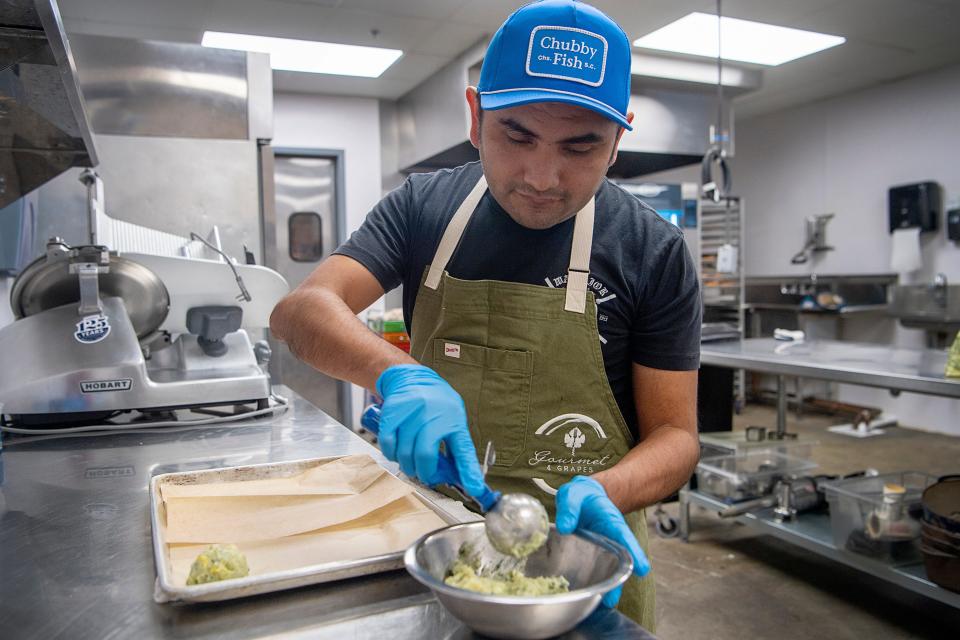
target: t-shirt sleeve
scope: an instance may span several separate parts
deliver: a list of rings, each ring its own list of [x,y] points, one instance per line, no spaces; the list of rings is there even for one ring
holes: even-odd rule
[[[343,255],[358,261],[372,273],[386,292],[390,291],[400,285],[406,270],[406,264],[409,256],[408,247],[410,240],[410,220],[413,214],[412,188],[409,177],[401,186],[391,192],[379,202],[367,216],[365,220],[349,239],[335,250],[334,254]]]
[[[637,313],[631,333],[632,358],[635,363],[653,368],[669,370],[695,370],[699,368],[702,309],[700,288],[695,264],[681,236],[677,234],[658,255],[645,277],[648,283]]]

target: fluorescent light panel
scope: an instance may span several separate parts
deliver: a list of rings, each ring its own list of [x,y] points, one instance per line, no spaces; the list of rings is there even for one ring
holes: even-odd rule
[[[722,33],[722,59],[774,66],[845,43],[845,38],[836,36],[727,17],[722,17],[720,26]],[[662,28],[636,40],[633,44],[638,47],[678,53],[716,58],[718,53],[717,15],[694,12]]]
[[[270,54],[271,67],[277,70],[377,78],[404,53],[400,50],[312,41],[211,31],[205,31],[201,44],[207,47],[266,53]]]

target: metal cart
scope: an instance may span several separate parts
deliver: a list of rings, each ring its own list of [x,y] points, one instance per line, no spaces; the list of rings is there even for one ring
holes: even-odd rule
[[[775,374],[778,381],[777,423],[776,436],[783,438],[786,433],[786,375],[889,389],[894,392],[904,391],[960,399],[960,380],[946,379],[944,375],[947,353],[939,350],[893,348],[879,345],[822,340],[794,344],[785,348],[781,347],[784,343],[767,337],[703,344],[700,359],[705,364]],[[922,564],[894,566],[838,548],[832,542],[829,514],[804,514],[791,521],[777,522],[771,507],[730,517],[738,522],[879,578],[960,609],[960,594],[943,589],[927,579]],[[727,510],[730,505],[688,486],[679,492],[680,537],[687,541],[690,531],[690,505],[695,504],[717,512]]]

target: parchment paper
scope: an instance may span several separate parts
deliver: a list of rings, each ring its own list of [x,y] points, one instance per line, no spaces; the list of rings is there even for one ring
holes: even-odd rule
[[[270,478],[254,480],[197,484],[164,484],[161,488],[162,497],[166,500],[174,498],[201,497],[305,495],[355,495],[361,493],[386,471],[366,455],[355,455],[341,458],[312,468],[301,474],[285,478]]]
[[[192,562],[211,543],[235,543],[247,557],[251,576],[336,561],[354,560],[402,550],[424,533],[446,526],[445,522],[413,495],[414,488],[388,473],[367,455],[357,455],[320,465],[292,477],[198,484],[163,484],[160,489],[165,508],[165,536],[173,581],[184,585]]]
[[[403,550],[425,533],[443,527],[446,523],[415,498],[406,496],[360,519],[313,532],[265,541],[241,542],[236,546],[246,555],[251,575],[259,575],[331,562],[354,560]],[[185,545],[177,544],[168,546],[172,577],[176,584],[185,584],[192,562],[208,545]]]
[[[264,540],[293,535],[327,527],[361,517],[410,493],[411,488],[385,473],[365,491],[357,495],[339,496],[299,496],[293,495],[196,498],[175,498],[167,501],[167,543],[219,543]]]

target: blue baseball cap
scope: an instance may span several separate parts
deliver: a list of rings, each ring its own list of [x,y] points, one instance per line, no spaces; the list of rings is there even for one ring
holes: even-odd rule
[[[626,118],[630,92],[631,49],[629,39],[617,23],[596,8],[575,0],[540,0],[523,6],[512,14],[493,36],[483,61],[478,89],[481,107],[487,111],[539,102],[561,102],[589,108],[629,130],[633,130]]]

